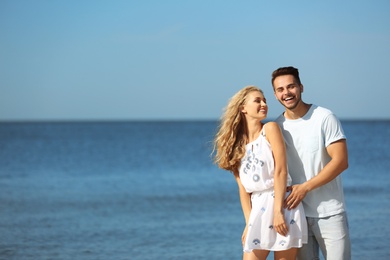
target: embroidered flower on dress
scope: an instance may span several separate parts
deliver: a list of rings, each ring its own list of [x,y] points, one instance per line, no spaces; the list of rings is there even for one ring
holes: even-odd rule
[[[247,170],[248,169],[250,169],[250,164],[248,162],[246,165]]]
[[[263,167],[264,166],[264,162],[261,160],[260,161],[260,166]]]
[[[279,245],[284,246],[286,242],[287,241],[283,240],[279,242]]]
[[[249,157],[245,159],[250,163],[252,163],[252,161],[251,157],[247,156]]]
[[[256,239],[253,240],[253,243],[256,245],[260,244],[260,240],[256,238]]]

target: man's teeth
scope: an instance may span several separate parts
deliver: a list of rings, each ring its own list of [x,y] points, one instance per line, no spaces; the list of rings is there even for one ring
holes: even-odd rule
[[[287,98],[285,98],[285,101],[288,101],[294,99],[291,97]]]

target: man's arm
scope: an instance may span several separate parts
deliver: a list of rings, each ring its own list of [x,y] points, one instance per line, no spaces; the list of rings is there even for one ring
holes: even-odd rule
[[[329,145],[326,149],[331,158],[330,162],[320,171],[318,175],[307,181],[301,184],[293,185],[291,193],[285,201],[285,207],[288,207],[289,209],[297,207],[301,201],[305,198],[306,194],[311,191],[326,184],[334,179],[345,170],[348,168],[348,154],[346,141],[345,139],[341,139]]]

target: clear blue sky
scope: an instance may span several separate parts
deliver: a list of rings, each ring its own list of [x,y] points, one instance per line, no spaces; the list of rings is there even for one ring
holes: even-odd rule
[[[247,85],[256,85],[263,89],[269,102],[269,118],[273,119],[283,111],[283,107],[275,100],[270,81],[272,71],[278,67],[292,65],[300,69],[301,79],[305,89],[303,96],[304,101],[324,106],[331,109],[342,119],[390,119],[388,104],[390,89],[388,76],[390,68],[390,0],[308,1],[290,1],[168,0],[123,1],[73,0],[0,0],[0,121],[11,120],[89,120],[218,119],[229,98],[241,88]]]

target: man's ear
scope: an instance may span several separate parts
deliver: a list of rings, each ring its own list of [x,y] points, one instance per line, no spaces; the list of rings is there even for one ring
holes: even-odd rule
[[[304,91],[304,87],[301,83],[300,87],[301,89],[301,93],[305,92]]]

